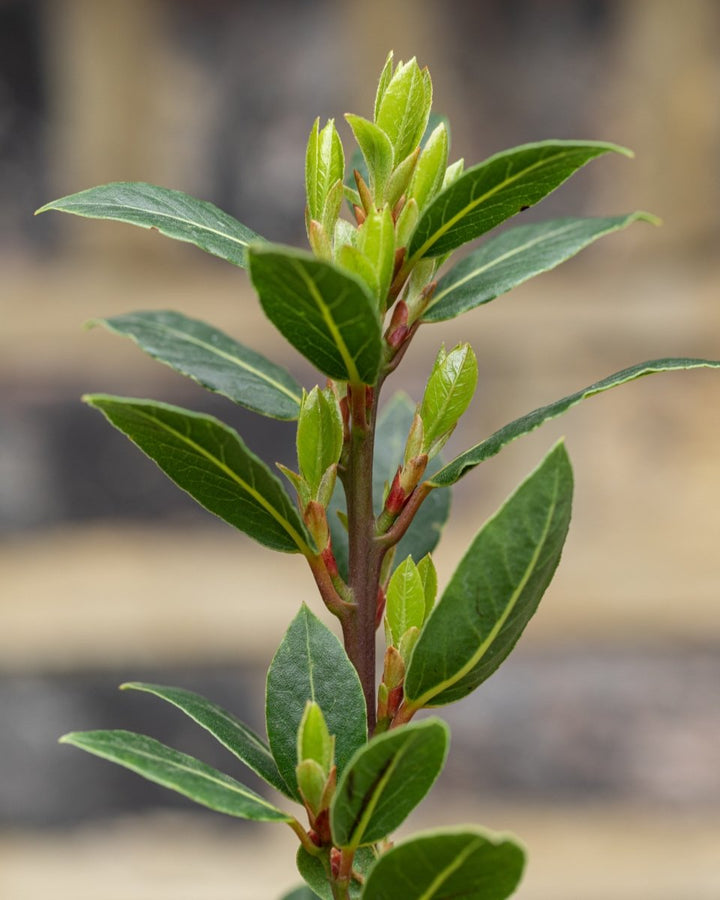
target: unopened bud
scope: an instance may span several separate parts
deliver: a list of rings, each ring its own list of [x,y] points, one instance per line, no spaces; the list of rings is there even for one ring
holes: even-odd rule
[[[330,539],[330,535],[325,507],[319,501],[311,500],[305,508],[303,516],[306,525],[312,537],[319,552],[321,552],[328,546]]]
[[[407,439],[404,456],[404,464],[406,464],[412,459],[422,453],[424,438],[424,428],[422,419],[416,411]]]
[[[383,682],[390,691],[404,682],[405,674],[405,664],[402,656],[397,647],[390,646],[386,650],[384,661]]]
[[[399,481],[400,486],[406,498],[411,494],[420,481],[428,463],[428,454],[424,453],[410,459],[402,468],[400,472]]]

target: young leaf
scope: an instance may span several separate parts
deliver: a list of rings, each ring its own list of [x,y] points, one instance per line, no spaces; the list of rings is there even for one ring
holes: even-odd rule
[[[565,181],[578,169],[595,157],[610,151],[631,155],[630,151],[612,144],[597,142],[547,141],[528,144],[499,153],[466,171],[436,197],[422,214],[408,250],[409,256],[413,261],[425,256],[440,256],[476,238],[528,206],[535,204]]]
[[[410,709],[447,704],[460,699],[473,691],[494,672],[511,651],[538,605],[558,564],[570,522],[573,483],[571,466],[564,447],[561,442],[546,457],[540,465],[482,528],[461,561],[445,591],[431,613],[415,646],[405,679],[405,701]]]
[[[279,770],[294,795],[298,799],[295,768],[297,763],[297,734],[308,699],[315,701],[321,709],[330,734],[335,736],[335,761],[340,774],[350,757],[367,739],[366,708],[363,691],[357,674],[338,639],[303,605],[288,629],[273,659],[267,674],[266,699],[266,718],[269,743]]]
[[[385,92],[393,74],[393,59],[394,55],[392,49],[388,54],[382,71],[380,75],[374,105],[374,118],[377,120],[379,108]]]
[[[169,237],[194,244],[201,249],[240,267],[246,267],[246,247],[252,242],[262,240],[257,234],[209,202],[198,200],[182,192],[144,183],[116,182],[92,188],[58,199],[39,208],[36,213],[55,210],[90,218],[120,221],[155,230]]]
[[[297,744],[297,761],[311,760],[319,765],[326,779],[334,762],[334,740],[330,734],[319,704],[308,700],[298,729]]]
[[[307,144],[305,171],[307,200],[311,219],[323,222],[327,197],[338,180],[342,183],[344,175],[344,155],[341,140],[331,118],[322,130],[319,129],[319,119],[316,119]]]
[[[410,184],[408,193],[411,198],[415,199],[420,209],[424,208],[427,202],[432,199],[441,186],[446,171],[449,139],[446,124],[442,121],[430,134],[419,158]]]
[[[659,372],[700,368],[720,368],[720,361],[686,358],[665,358],[638,364],[622,370],[583,389],[545,406],[537,409],[511,422],[483,441],[466,451],[435,473],[428,481],[435,487],[452,485],[480,463],[498,453],[505,445],[537,428],[546,421],[561,415],[584,399],[641,377]]]
[[[325,867],[321,858],[311,855],[302,846],[297,850],[296,861],[298,870],[308,885],[307,891],[312,889],[312,897],[318,897],[322,900],[334,900],[334,896]],[[378,857],[372,847],[361,847],[356,851],[353,861],[353,870],[362,877],[366,876]],[[359,900],[362,893],[362,883],[352,878],[349,888],[349,894],[350,900]]]
[[[211,734],[227,749],[270,785],[287,796],[293,797],[278,770],[269,748],[261,738],[239,719],[216,704],[195,693],[182,689],[146,683],[130,682],[121,685],[121,689],[136,690],[152,694],[174,705]]]
[[[425,131],[432,101],[432,90],[427,70],[422,71],[413,57],[408,63],[399,64],[384,90],[377,106],[376,123],[389,137],[395,152],[395,159],[399,161],[405,159],[418,145]]]
[[[317,497],[319,487],[328,468],[338,462],[341,453],[343,441],[343,428],[341,416],[336,398],[331,390],[321,390],[316,386],[303,399],[296,436],[297,453],[300,475],[306,480],[313,498]]]
[[[338,380],[370,384],[374,383],[380,366],[382,346],[380,319],[376,302],[367,289],[360,281],[335,265],[298,250],[268,244],[253,246],[249,252],[249,271],[266,315],[291,344],[325,374]]]
[[[377,207],[382,206],[385,186],[393,169],[394,161],[394,154],[392,144],[386,133],[377,125],[362,117],[347,113],[345,116],[361,149],[366,165],[374,200]]]
[[[422,626],[425,616],[425,596],[422,579],[412,557],[408,556],[395,570],[390,580],[387,591],[386,616],[393,640],[393,645],[398,647],[401,639],[408,629],[414,626],[418,628]]]
[[[231,816],[258,821],[289,822],[292,818],[234,779],[188,755],[179,752],[149,737],[121,730],[74,732],[63,736],[60,740],[129,769],[151,781],[175,791],[208,808]]]
[[[280,551],[310,553],[309,537],[296,509],[279,480],[246,446],[236,432],[213,417],[152,401],[99,395],[84,396],[85,402],[101,411],[110,422],[128,437],[178,485],[206,509],[264,545]]]
[[[221,394],[238,404],[266,416],[284,420],[298,419],[302,388],[287,371],[220,331],[199,320],[171,311],[142,311],[93,321],[89,325],[101,325],[118,334],[130,337],[146,353],[192,379],[207,389]]]
[[[355,848],[363,844],[370,844],[385,837],[401,824],[427,793],[442,769],[447,753],[450,729],[438,718],[428,718],[376,736],[358,750],[347,766],[338,784],[331,808],[331,827],[334,843],[339,847]]]
[[[509,836],[466,826],[461,828],[438,829],[417,834],[390,849],[380,857],[367,877],[362,897],[366,900],[445,900],[505,900],[515,892],[523,873],[525,858],[524,850]]]
[[[460,344],[448,353],[442,349],[438,355],[427,383],[419,412],[424,428],[424,451],[433,457],[443,445],[473,398],[478,376],[477,360],[473,351],[469,344]]]
[[[357,247],[369,261],[375,274],[373,287],[377,298],[381,305],[383,312],[393,273],[395,250],[395,230],[390,209],[386,205],[380,213],[372,209],[362,226],[358,229],[357,240]]]
[[[422,321],[432,322],[450,319],[492,300],[531,278],[555,267],[601,237],[624,228],[636,221],[657,221],[644,211],[626,215],[606,218],[566,218],[509,229],[488,241],[479,249],[461,261],[440,280],[431,302],[422,316]]]
[[[425,611],[424,618],[427,619],[434,605],[437,593],[438,583],[437,572],[430,553],[428,553],[418,562],[417,567],[423,587],[425,606]]]

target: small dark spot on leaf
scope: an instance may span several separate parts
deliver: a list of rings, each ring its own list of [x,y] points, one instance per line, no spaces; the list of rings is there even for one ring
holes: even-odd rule
[[[519,212],[521,212],[525,211],[530,208],[529,205],[522,205],[520,208]]]

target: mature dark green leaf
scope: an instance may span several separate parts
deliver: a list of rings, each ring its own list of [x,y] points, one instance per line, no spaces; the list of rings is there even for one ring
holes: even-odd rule
[[[265,741],[235,716],[214,703],[195,693],[183,689],[139,682],[131,682],[121,685],[121,689],[138,690],[152,694],[174,705],[209,732],[225,747],[271,786],[290,797],[292,795],[279,772],[270,750]]]
[[[481,529],[457,568],[449,584],[427,620],[413,652],[405,680],[405,698],[411,709],[443,705],[460,699],[474,690],[494,672],[511,651],[538,605],[557,567],[570,522],[573,484],[571,465],[561,442],[546,457],[540,465]]]
[[[314,893],[313,896],[317,896],[323,900],[334,900],[332,891],[322,859],[308,853],[304,848],[300,847],[297,852],[296,861],[298,870]],[[359,847],[353,859],[353,870],[362,876],[366,876],[376,861],[377,857],[372,847]],[[359,900],[362,893],[362,884],[354,879],[350,885],[349,891],[351,900]]]
[[[325,374],[336,379],[358,383],[374,384],[381,361],[381,324],[376,302],[361,281],[332,263],[296,249],[258,243],[248,251],[249,272],[266,315],[290,343]]]
[[[356,752],[340,778],[331,808],[331,827],[334,843],[340,847],[354,847],[375,842],[385,837],[401,824],[427,793],[442,769],[447,753],[449,738],[449,728],[441,719],[429,718],[376,736]]]
[[[520,146],[497,154],[469,169],[434,199],[423,213],[409,246],[409,257],[414,260],[427,256],[440,256],[472,240],[546,196],[566,180],[578,169],[595,157],[610,151],[631,155],[629,150],[603,142],[546,141]]]
[[[261,240],[259,236],[238,221],[209,202],[198,200],[182,192],[140,182],[116,182],[85,190],[59,199],[43,206],[37,212],[56,210],[90,218],[120,221],[155,230],[171,238],[192,243],[209,253],[241,267],[246,266],[246,248],[250,242]]]
[[[507,424],[488,438],[466,451],[436,472],[428,481],[434,486],[451,486],[478,464],[495,455],[507,444],[539,427],[546,421],[559,416],[586,398],[641,377],[659,372],[700,368],[720,368],[720,361],[688,358],[666,358],[646,362],[624,369],[566,397],[531,412]]]
[[[645,212],[636,212],[628,215],[604,218],[566,218],[512,228],[489,240],[479,249],[465,258],[440,279],[432,300],[422,317],[426,323],[450,319],[492,300],[537,275],[553,268],[576,254],[598,238],[624,228],[636,221],[657,221]]]
[[[298,419],[302,388],[286,370],[220,331],[203,322],[172,311],[141,311],[93,321],[89,324],[100,324],[117,333],[132,338],[140,348],[151,356],[194,380],[207,389],[221,394],[242,406],[266,416],[286,420]]]
[[[266,699],[266,720],[269,743],[279,770],[295,797],[299,799],[295,770],[297,763],[297,732],[308,700],[314,700],[321,708],[330,734],[335,736],[335,761],[340,774],[352,755],[367,739],[366,707],[363,691],[356,671],[336,636],[303,605],[289,627],[273,659],[267,674]]]
[[[74,732],[61,737],[61,742],[71,744],[131,770],[151,781],[175,791],[202,805],[221,813],[245,819],[264,821],[289,822],[292,818],[234,779],[188,755],[179,752],[149,737],[122,730]]]
[[[249,450],[235,431],[212,417],[156,402],[97,394],[84,397],[85,402],[101,411],[112,424],[125,434],[178,485],[209,511],[266,546],[280,551],[309,553],[310,539],[295,508],[280,482],[262,461]]]
[[[523,873],[525,858],[524,850],[509,835],[497,834],[466,826],[461,828],[439,829],[418,834],[393,847],[380,857],[368,876],[362,896],[365,900],[486,900],[504,900],[514,893]]]
[[[406,394],[398,392],[386,404],[379,415],[376,430],[376,442],[373,473],[373,488],[376,512],[381,512],[385,484],[392,482],[398,466],[402,463],[406,439],[414,416],[415,406]],[[432,491],[424,501],[409,528],[397,547],[395,559],[398,563],[410,555],[417,564],[427,553],[434,551],[449,513],[451,497],[447,491]],[[345,511],[345,502],[342,487],[338,483],[328,513],[334,553],[341,574],[346,577],[348,562],[347,533],[337,514],[337,510]],[[429,477],[443,465],[442,457],[438,456],[428,463],[426,473]]]

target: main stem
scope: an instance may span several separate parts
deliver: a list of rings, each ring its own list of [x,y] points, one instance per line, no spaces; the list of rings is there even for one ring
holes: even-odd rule
[[[375,623],[380,570],[384,550],[375,539],[372,481],[375,425],[376,395],[367,403],[365,385],[351,385],[349,391],[351,421],[350,443],[346,473],[344,480],[347,504],[349,559],[349,584],[354,601],[352,611],[343,621],[343,627],[346,650],[358,673],[362,685],[367,707],[368,731],[372,734],[376,721],[375,673]]]

